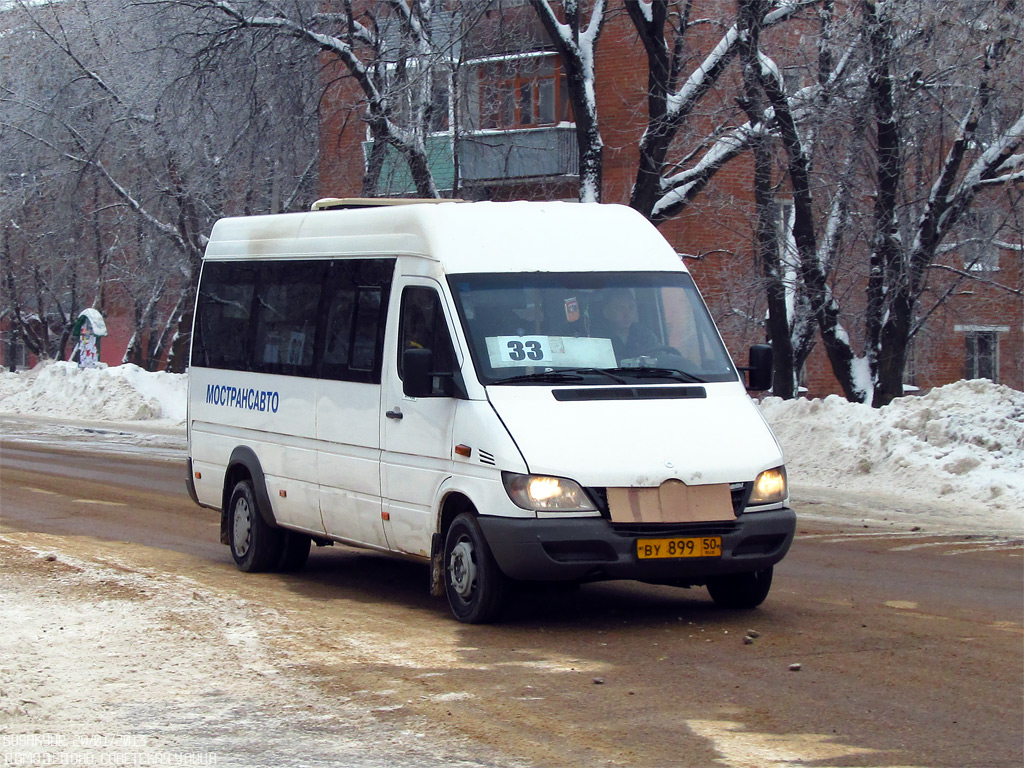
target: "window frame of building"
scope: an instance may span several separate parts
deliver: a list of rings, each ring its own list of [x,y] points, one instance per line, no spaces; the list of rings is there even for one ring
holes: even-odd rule
[[[564,70],[557,54],[549,51],[537,51],[476,59],[466,63],[471,67],[476,99],[478,129],[482,131],[503,130],[522,130],[555,126],[572,121]]]
[[[954,330],[964,334],[964,379],[971,379],[985,378],[995,383],[999,383],[999,372],[1000,334],[1010,331],[1007,326],[958,326]]]
[[[978,273],[990,273],[999,271],[1000,247],[992,240],[998,228],[994,211],[983,209],[970,210],[964,217],[963,226],[963,238],[960,245],[960,256],[965,270]]]

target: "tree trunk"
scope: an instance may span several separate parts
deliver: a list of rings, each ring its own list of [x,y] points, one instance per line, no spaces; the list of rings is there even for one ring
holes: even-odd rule
[[[755,246],[765,284],[768,310],[767,331],[773,350],[773,394],[790,400],[796,396],[797,380],[787,306],[787,295],[775,213],[775,197],[773,188],[771,138],[767,133],[760,133],[752,142],[754,162]],[[762,102],[759,51],[761,25],[766,5],[765,0],[740,0],[739,7],[740,42],[744,95],[741,103],[753,127],[763,119],[764,107]]]

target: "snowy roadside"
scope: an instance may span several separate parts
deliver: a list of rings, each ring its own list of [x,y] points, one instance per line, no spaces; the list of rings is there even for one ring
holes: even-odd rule
[[[142,567],[129,556],[121,558],[111,542],[91,551],[83,540],[70,552],[68,539],[36,533],[4,532],[0,534],[0,569],[6,574],[0,594],[0,753],[3,765],[234,766],[241,768],[308,768],[344,765],[353,768],[476,768],[500,763],[464,758],[475,748],[412,717],[401,725],[380,719],[365,703],[323,696],[303,672],[283,663],[267,634],[284,630],[289,620],[276,610],[209,587],[180,574],[180,567]]]
[[[760,406],[784,450],[794,499],[805,519],[815,519],[815,502],[827,502],[833,510],[828,518],[839,522],[882,523],[907,529],[917,526],[948,533],[1024,536],[1024,426],[1024,393],[983,380],[956,382],[919,397],[903,397],[884,409],[874,409],[833,396],[818,401],[767,399]],[[146,372],[134,365],[83,371],[68,363],[54,363],[21,373],[0,372],[0,433],[4,438],[113,453],[137,453],[170,460],[184,457],[186,375]],[[837,520],[835,509],[848,511]]]
[[[954,533],[1024,536],[1024,414],[1024,393],[983,380],[968,380],[937,388],[925,395],[900,398],[881,410],[851,403],[836,395],[820,400],[765,400],[760,407],[785,452],[793,496],[848,506],[854,514],[863,515],[865,510],[879,510],[867,519]],[[802,507],[799,511],[804,516],[814,513]]]
[[[143,549],[116,542],[5,529],[0,521],[0,750],[5,765],[214,765],[262,768],[333,766],[414,768],[496,766],[510,763],[411,715],[404,716],[384,685],[339,697],[322,695],[307,670],[283,658],[280,643],[289,633],[290,617],[203,572],[205,566],[178,553]],[[821,401],[764,401],[761,408],[786,451],[795,505],[802,518],[884,530],[991,535],[1019,539],[1024,533],[1024,513],[1016,501],[1024,495],[1024,393],[978,381],[955,384],[877,411],[832,397]],[[121,368],[82,372],[63,363],[21,374],[0,373],[0,438],[69,448],[179,460],[185,453],[184,402],[186,378]]]

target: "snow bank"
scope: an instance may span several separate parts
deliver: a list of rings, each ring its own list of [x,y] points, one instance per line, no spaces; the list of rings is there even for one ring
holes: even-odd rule
[[[152,373],[130,364],[107,368],[79,369],[75,363],[53,362],[38,366],[30,371],[0,373],[0,413],[15,414],[39,414],[73,419],[111,421],[165,420],[183,423],[186,413],[186,375],[161,372]]]
[[[823,400],[797,400],[765,399],[761,407],[785,451],[789,473],[795,488],[802,482],[852,493],[889,493],[929,502],[942,501],[969,510],[1005,510],[1017,524],[1024,523],[1020,500],[1024,495],[1024,393],[983,380],[968,380],[937,388],[924,396],[899,398],[885,408],[875,409],[831,395]]]

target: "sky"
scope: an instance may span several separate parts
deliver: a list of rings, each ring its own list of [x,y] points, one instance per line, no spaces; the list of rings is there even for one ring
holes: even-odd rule
[[[877,510],[877,520],[952,532],[1024,537],[1024,423],[1024,393],[983,380],[960,381],[923,394],[901,398],[880,410],[839,398],[785,400],[770,397],[761,402],[761,409],[784,450],[793,498],[828,503],[832,509],[850,506],[850,514],[863,516],[865,508]],[[0,432],[6,435],[71,437],[87,428],[96,435],[95,423],[108,424],[116,445],[144,452],[148,450],[179,456],[183,453],[187,375],[145,371],[134,365],[80,371],[73,363],[55,362],[17,373],[0,372]]]

